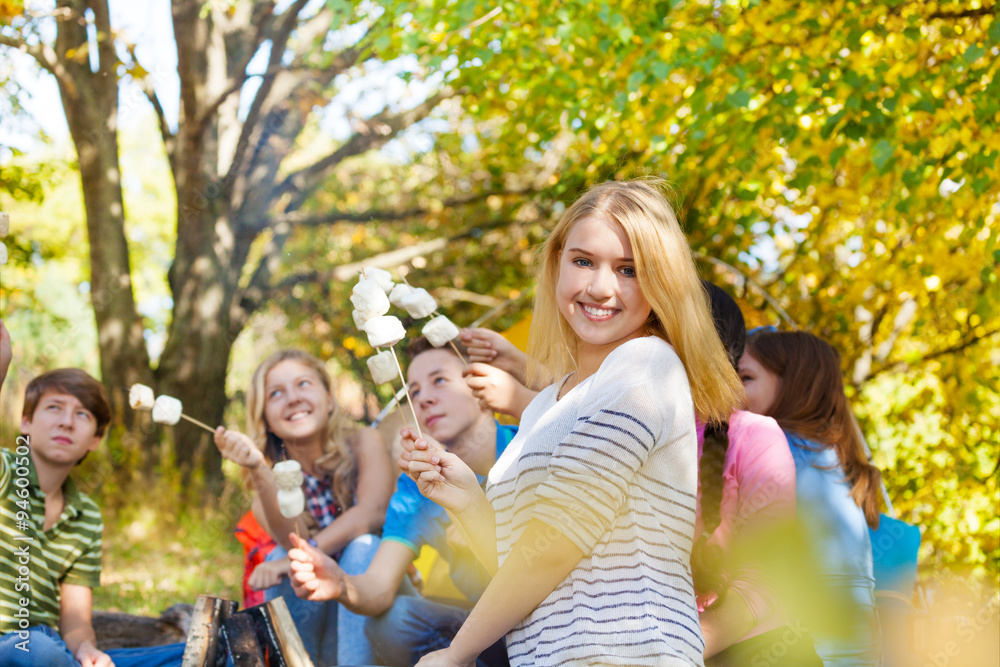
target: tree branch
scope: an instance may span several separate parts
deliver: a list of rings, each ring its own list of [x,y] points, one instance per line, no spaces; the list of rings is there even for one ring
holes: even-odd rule
[[[315,282],[346,281],[359,274],[362,268],[391,268],[402,264],[416,257],[437,252],[456,242],[469,238],[475,233],[483,232],[510,225],[511,221],[503,220],[487,225],[478,225],[449,237],[441,237],[410,246],[399,248],[354,262],[341,265],[331,270],[322,273],[315,271],[298,273],[287,277],[269,291],[268,297],[287,291],[303,281]]]
[[[78,95],[75,83],[67,70],[59,60],[56,51],[51,47],[44,43],[29,45],[21,39],[0,34],[0,45],[19,50],[35,59],[42,68],[54,76],[70,97],[76,100]]]
[[[273,218],[271,222],[276,225],[285,224],[306,227],[329,225],[345,222],[368,222],[374,220],[393,221],[407,219],[430,213],[431,207],[412,207],[407,209],[391,210],[369,210],[357,212],[337,211],[313,215],[299,211],[295,211]],[[486,199],[492,196],[524,195],[534,193],[534,189],[529,188],[517,190],[507,190],[466,194],[454,197],[443,201],[442,205],[446,208],[450,208],[475,203]]]
[[[272,88],[276,75],[264,77],[247,114],[237,144],[237,152],[234,156],[226,180],[231,180],[245,160],[246,156],[253,148],[250,138],[255,132],[258,123],[263,116],[262,111]],[[297,0],[282,15],[282,20],[278,22],[278,30],[270,36],[272,42],[268,65],[265,71],[280,68],[283,55],[289,38],[295,26],[298,15],[309,0]],[[213,114],[224,101],[224,96],[211,108]],[[202,118],[203,123],[210,117],[207,113]]]
[[[442,101],[460,94],[465,91],[457,91],[448,86],[415,108],[396,114],[391,114],[384,111],[361,123],[351,138],[332,153],[309,166],[291,174],[276,188],[275,198],[287,193],[295,193],[297,197],[286,207],[286,211],[296,209],[304,198],[338,165],[345,160],[383,145],[397,136],[400,132],[428,115]]]
[[[992,15],[996,12],[997,8],[996,4],[988,6],[984,6],[976,9],[971,9],[955,12],[938,11],[933,13],[928,16],[929,20],[940,19],[950,19],[973,18]]]

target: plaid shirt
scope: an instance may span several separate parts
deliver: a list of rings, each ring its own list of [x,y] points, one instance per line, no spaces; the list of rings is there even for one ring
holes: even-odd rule
[[[328,476],[317,478],[303,472],[304,479],[303,488],[306,499],[306,507],[310,514],[316,519],[320,529],[324,528],[335,520],[343,511],[335,499],[332,489],[332,479]]]

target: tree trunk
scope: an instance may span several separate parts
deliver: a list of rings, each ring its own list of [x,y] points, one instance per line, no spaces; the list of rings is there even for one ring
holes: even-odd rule
[[[91,294],[99,339],[101,376],[112,404],[113,424],[133,428],[136,416],[127,405],[128,388],[135,382],[151,384],[152,376],[143,333],[143,322],[136,309],[130,275],[128,244],[124,231],[124,212],[118,155],[117,126],[118,92],[115,68],[117,61],[112,45],[107,0],[60,0],[59,7],[69,9],[69,17],[59,21],[56,44],[57,55],[69,78],[57,78],[69,128],[78,156],[88,233],[91,271]],[[83,12],[89,8],[93,10],[98,36],[96,69],[90,66],[90,49]]]

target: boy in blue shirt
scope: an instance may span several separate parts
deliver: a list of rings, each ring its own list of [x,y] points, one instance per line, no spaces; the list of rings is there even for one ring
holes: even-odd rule
[[[380,665],[409,667],[425,654],[448,646],[467,616],[469,610],[410,595],[397,595],[408,569],[424,544],[430,544],[449,565],[452,579],[458,589],[472,601],[478,600],[488,582],[488,576],[469,549],[453,548],[446,535],[451,522],[444,509],[423,497],[410,477],[401,475],[389,505],[380,546],[365,574],[347,576],[330,557],[306,545],[297,551],[306,555],[311,568],[307,587],[297,571],[294,553],[292,583],[298,596],[312,600],[335,600],[356,613],[370,616],[365,629]],[[482,481],[515,434],[516,427],[498,425],[489,409],[481,407],[463,376],[465,365],[450,347],[434,348],[421,337],[408,346],[411,360],[406,376],[421,429],[464,460]],[[482,667],[508,664],[502,641],[480,656],[477,664]]]

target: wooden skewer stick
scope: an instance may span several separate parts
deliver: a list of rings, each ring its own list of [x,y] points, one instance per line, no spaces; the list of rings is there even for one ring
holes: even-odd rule
[[[422,433],[419,424],[419,420],[416,415],[412,399],[407,387],[405,377],[403,373],[397,357],[395,353],[394,348],[390,346],[390,350],[397,367],[407,398],[414,421],[416,425],[416,429],[419,437],[422,438]]]
[[[214,434],[216,430],[213,428],[202,422],[183,413],[182,412],[181,417],[201,427],[207,431]]]
[[[462,361],[464,366],[469,364],[469,362],[461,352],[452,340],[447,341],[456,354]]]

